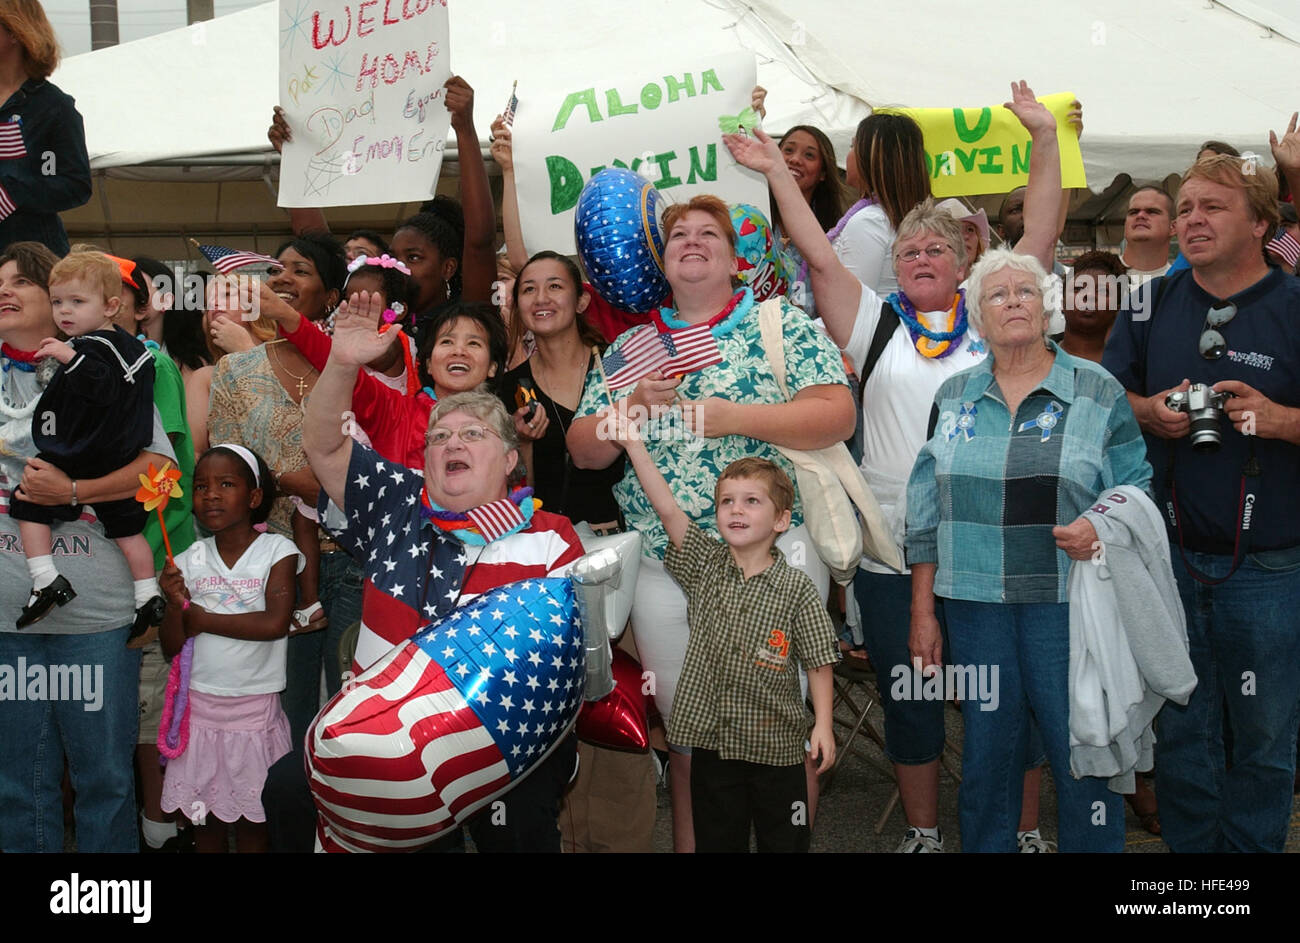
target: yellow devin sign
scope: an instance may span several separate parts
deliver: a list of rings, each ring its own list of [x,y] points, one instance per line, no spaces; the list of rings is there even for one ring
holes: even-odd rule
[[[1008,109],[999,105],[985,108],[887,108],[880,111],[906,114],[916,120],[922,129],[933,194],[937,198],[1006,192],[1027,183],[1031,148],[1028,132]],[[1061,156],[1062,184],[1065,188],[1081,188],[1087,186],[1078,137],[1065,118],[1076,96],[1068,91],[1038,98],[1055,115]]]

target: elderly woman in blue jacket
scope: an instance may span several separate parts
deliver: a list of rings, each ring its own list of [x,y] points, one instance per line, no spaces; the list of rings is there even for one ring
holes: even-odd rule
[[[990,357],[946,381],[935,396],[930,438],[918,456],[908,485],[906,551],[914,582],[909,650],[927,673],[943,670],[940,630],[934,614],[935,597],[943,597],[953,666],[946,675],[963,682],[963,781],[959,803],[963,851],[1014,851],[1030,715],[1037,721],[1056,784],[1060,851],[1122,851],[1124,843],[1123,803],[1102,778],[1070,776],[1068,687],[1069,623],[1066,583],[1070,562],[1094,557],[1097,533],[1081,516],[1103,489],[1125,484],[1146,488],[1152,476],[1140,431],[1120,383],[1098,366],[1065,353],[1045,336],[1056,287],[1037,259],[1002,249],[986,254],[971,273],[967,291],[968,314],[990,345]]]

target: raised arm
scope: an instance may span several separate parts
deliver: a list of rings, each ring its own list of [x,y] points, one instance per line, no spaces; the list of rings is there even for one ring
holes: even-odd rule
[[[753,138],[746,135],[724,135],[724,142],[737,161],[744,166],[764,174],[780,211],[785,233],[793,242],[807,264],[818,309],[834,342],[843,348],[851,337],[862,293],[862,284],[839,260],[809,205],[803,198],[781,155],[776,142],[760,129],[755,129]]]
[[[353,443],[347,432],[347,421],[352,401],[352,392],[362,365],[381,355],[394,340],[396,332],[379,333],[376,327],[382,306],[380,295],[363,292],[357,297],[356,309],[350,304],[341,307],[335,321],[335,331],[330,356],[309,399],[303,423],[303,446],[312,469],[324,490],[336,505],[343,509],[346,479]]]
[[[513,165],[512,131],[505,123],[503,116],[498,115],[491,127],[491,154],[501,169],[503,178],[503,195],[502,222],[508,258],[512,268],[517,272],[521,270],[529,257],[523,237],[521,226]]]
[[[627,421],[626,414],[616,411],[610,417],[615,430],[640,481],[643,490],[664,525],[666,533],[674,546],[680,548],[689,524],[689,519],[674,498],[669,485],[649,454],[636,424]]]
[[[300,235],[306,232],[329,232],[329,226],[322,211],[318,208],[302,207],[289,209],[292,232],[296,235]],[[291,132],[283,110],[278,104],[273,110],[273,118],[268,133],[268,138],[277,153],[281,154],[284,142],[292,140]]]
[[[457,140],[461,198],[465,222],[465,232],[461,263],[462,279],[462,299],[469,301],[491,302],[496,275],[495,252],[496,220],[487,173],[473,121],[473,89],[460,76],[454,76],[446,82],[446,106],[451,113],[451,125]]]
[[[589,469],[607,468],[617,459],[623,448],[616,435],[609,435],[608,420],[602,412],[577,418],[571,423],[566,438],[566,447],[575,465],[580,468]],[[643,410],[648,414],[670,407],[676,398],[676,388],[681,381],[681,377],[665,378],[658,372],[652,372],[641,380],[630,395],[620,402],[629,415],[635,415]],[[604,384],[594,373],[588,376],[587,383]]]
[[[1035,99],[1032,89],[1023,80],[1012,84],[1012,101],[1005,104],[1031,134],[1031,152],[1029,178],[1024,205],[1024,234],[1015,247],[1016,252],[1036,256],[1050,274],[1055,264],[1055,249],[1060,230],[1062,192],[1059,148],[1056,119],[1046,107]]]
[[[1269,135],[1270,146],[1277,165],[1283,172],[1291,192],[1291,202],[1300,209],[1300,131],[1297,131],[1297,123],[1300,118],[1300,111],[1292,115],[1286,131],[1280,141],[1274,131],[1270,130]]]

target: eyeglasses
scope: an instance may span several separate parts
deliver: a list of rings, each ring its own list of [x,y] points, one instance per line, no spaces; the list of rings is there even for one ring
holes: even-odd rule
[[[1002,307],[1009,303],[1011,293],[1007,288],[999,286],[983,297],[982,304],[992,307]],[[1040,291],[1032,286],[1023,285],[1016,288],[1014,294],[1019,302],[1026,304],[1041,297]]]
[[[930,259],[938,259],[947,251],[951,251],[951,246],[945,243],[933,243],[923,250]],[[914,248],[903,251],[895,256],[896,260],[905,263],[913,263],[920,257],[922,250]]]
[[[1237,306],[1230,303],[1222,306],[1211,307],[1208,312],[1202,334],[1199,340],[1198,347],[1201,356],[1208,360],[1218,360],[1227,352],[1226,341],[1219,329],[1223,327],[1237,315]]]
[[[500,438],[500,434],[489,427],[481,424],[466,424],[456,430],[452,430],[441,427],[437,427],[430,431],[425,439],[428,446],[442,447],[448,445],[453,437],[457,437],[465,444],[473,444],[481,442],[490,435]]]

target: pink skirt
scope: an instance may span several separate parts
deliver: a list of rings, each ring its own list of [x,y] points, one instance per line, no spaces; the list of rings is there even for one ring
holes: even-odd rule
[[[231,824],[241,818],[260,823],[267,819],[260,799],[270,765],[291,751],[290,727],[277,693],[233,697],[217,696],[191,690],[190,735],[186,752],[167,763],[161,804],[164,811],[177,811],[199,824],[209,815]]]

